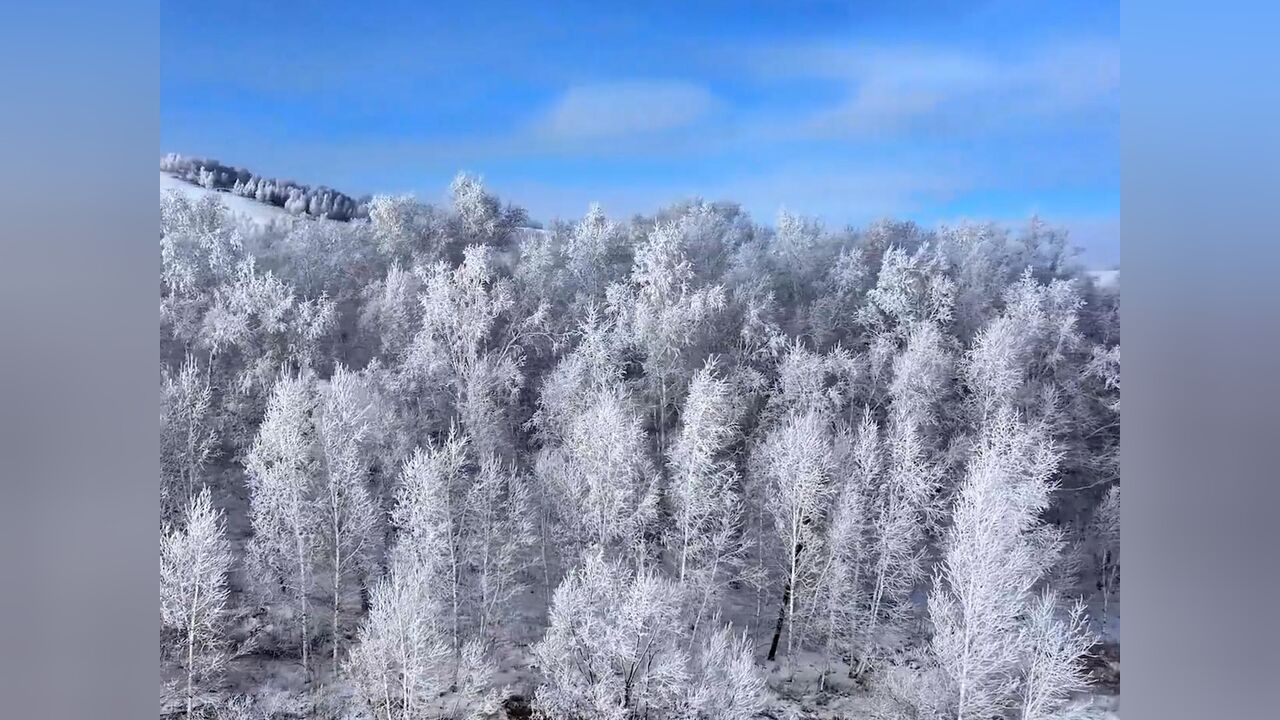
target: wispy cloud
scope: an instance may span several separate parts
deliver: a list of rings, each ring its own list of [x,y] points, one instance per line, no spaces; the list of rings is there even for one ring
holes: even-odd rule
[[[624,81],[572,87],[563,93],[539,121],[539,130],[548,137],[559,140],[594,140],[656,133],[686,127],[702,119],[716,107],[717,102],[709,91],[699,85],[675,81]]]
[[[756,60],[755,73],[763,79],[809,79],[840,83],[847,89],[842,100],[816,111],[796,124],[806,131],[850,136],[913,133],[946,135],[975,133],[1029,120],[1052,120],[1072,113],[1115,109],[1119,83],[1119,55],[1114,43],[1088,40],[1053,44],[1016,55],[998,55],[979,50],[916,45],[833,45],[772,49]]]

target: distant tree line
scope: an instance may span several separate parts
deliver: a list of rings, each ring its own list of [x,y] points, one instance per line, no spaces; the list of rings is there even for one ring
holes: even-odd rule
[[[160,169],[184,180],[212,190],[220,190],[282,208],[292,214],[319,217],[342,221],[368,216],[368,198],[356,199],[326,186],[311,187],[288,180],[261,177],[245,169],[224,165],[216,160],[192,157],[171,153],[161,158]]]

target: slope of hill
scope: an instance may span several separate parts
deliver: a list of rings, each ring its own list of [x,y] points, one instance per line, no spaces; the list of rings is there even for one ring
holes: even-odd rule
[[[253,224],[264,226],[276,225],[297,222],[300,218],[289,213],[282,208],[243,197],[227,192],[212,190],[188,182],[161,171],[159,181],[160,193],[162,197],[167,191],[176,191],[194,200],[209,196],[213,196],[219,201],[233,214]],[[318,220],[322,222],[333,222],[326,220]]]

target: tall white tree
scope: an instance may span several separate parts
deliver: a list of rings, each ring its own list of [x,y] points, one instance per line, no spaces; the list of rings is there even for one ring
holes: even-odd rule
[[[929,598],[929,612],[934,628],[932,650],[952,683],[954,712],[958,720],[989,718],[1005,713],[1017,705],[1026,646],[1025,619],[1032,607],[1033,589],[1054,561],[1055,532],[1039,518],[1047,506],[1059,454],[1041,432],[1023,425],[1008,408],[991,418],[970,460]]]
[[[765,472],[768,483],[766,506],[782,550],[780,560],[784,581],[781,607],[768,657],[775,658],[782,629],[787,626],[787,656],[791,655],[795,638],[797,596],[807,600],[821,551],[823,523],[830,504],[833,463],[830,418],[814,410],[793,412],[766,439],[763,447]]]
[[[422,271],[423,289],[419,297],[421,320],[403,367],[414,384],[415,404],[409,411],[419,416],[434,408],[436,431],[459,422],[482,454],[505,449],[514,427],[514,410],[524,378],[521,369],[525,357],[521,343],[540,333],[547,314],[536,310],[527,317],[516,317],[511,281],[499,275],[494,250],[486,246],[468,246],[461,264],[454,269],[442,262]]]
[[[942,469],[930,460],[920,434],[912,423],[902,420],[892,423],[885,442],[888,458],[888,467],[875,498],[872,521],[874,538],[871,595],[866,629],[868,644],[860,655],[855,674],[864,671],[877,645],[876,629],[899,630],[910,621],[914,612],[911,596],[927,573],[926,558],[928,549],[929,505],[941,485]]]
[[[390,516],[399,533],[395,554],[404,556],[428,582],[438,589],[445,607],[443,615],[447,620],[449,647],[455,655],[460,653],[462,645],[461,621],[464,598],[464,541],[463,526],[467,456],[466,437],[452,432],[447,439],[418,450],[404,465],[396,494],[396,504]]]
[[[814,599],[826,639],[825,655],[828,663],[835,657],[846,655],[852,659],[863,657],[869,649],[870,616],[873,612],[877,571],[876,501],[882,487],[885,461],[877,424],[867,410],[855,432],[844,432],[838,440],[834,504],[826,541],[826,558],[818,576]]]
[[[198,363],[193,355],[189,354],[177,372],[173,373],[166,367],[163,372],[162,384],[161,435],[160,447],[162,516],[167,519],[176,517],[193,501],[203,482],[203,472],[215,449],[217,440],[213,414],[211,387],[207,375],[201,371]]]
[[[678,581],[695,591],[697,609],[694,616],[694,636],[708,606],[717,600],[725,582],[736,577],[745,552],[742,501],[738,494],[738,479],[730,451],[739,434],[736,418],[739,409],[729,381],[717,376],[714,366],[708,364],[693,377],[682,414],[682,427],[668,454],[670,482],[669,497],[672,513],[668,544],[678,561]]]
[[[417,333],[421,312],[419,304],[419,293],[421,289],[421,280],[418,275],[393,263],[383,278],[364,290],[365,302],[362,308],[361,323],[367,332],[376,339],[380,356],[389,361],[402,361]]]
[[[632,251],[626,229],[606,216],[599,204],[592,204],[583,218],[574,225],[566,240],[564,247],[567,269],[574,280],[582,301],[603,300],[607,286],[624,279],[632,263]]]
[[[525,220],[523,210],[510,206],[502,207],[498,199],[485,189],[481,178],[460,172],[452,182],[450,187],[453,212],[452,234],[466,244],[500,244],[505,241],[509,233]]]
[[[279,376],[270,398],[265,418],[246,459],[250,496],[249,516],[254,532],[248,546],[248,564],[269,603],[280,591],[296,606],[301,637],[301,655],[304,672],[309,671],[309,603],[320,540],[319,528],[321,510],[316,501],[316,486],[319,479],[319,455],[314,420],[316,400],[310,376],[286,374]]]
[[[531,489],[526,477],[492,455],[481,461],[479,470],[464,500],[464,554],[472,568],[466,602],[475,636],[487,641],[501,628],[515,598],[523,589],[521,577],[527,563],[527,555],[535,540],[535,511]]]
[[[206,197],[196,201],[179,192],[171,191],[161,196],[161,300],[160,304],[162,327],[186,351],[192,351],[199,338],[203,318],[212,301],[215,289],[233,276],[244,255],[243,241],[227,209],[213,197]],[[162,335],[162,349],[169,338]]]
[[[370,400],[359,376],[339,364],[322,394],[319,410],[319,432],[325,479],[320,505],[323,519],[319,530],[331,569],[333,666],[336,675],[338,669],[342,600],[349,578],[362,585],[368,581],[373,569],[372,547],[377,527],[377,509],[366,484],[368,465],[362,444],[369,429]]]
[[[679,400],[689,379],[705,352],[704,346],[713,321],[725,307],[726,297],[722,286],[695,287],[692,266],[686,254],[681,226],[675,222],[664,222],[657,225],[638,249],[631,277],[633,285],[624,292],[615,287],[610,301],[612,305],[625,311],[624,326],[644,355],[644,382],[655,412],[659,451],[666,453],[670,406]]]
[[[347,669],[356,691],[377,718],[388,720],[418,720],[434,716],[429,703],[450,686],[454,660],[444,608],[433,588],[433,573],[411,554],[396,555],[388,574],[378,582],[373,591],[370,611],[358,633],[358,643],[351,651]]]
[[[1046,285],[1038,283],[1028,268],[1019,281],[1005,291],[1005,310],[992,320],[977,334],[961,368],[964,379],[972,396],[973,411],[979,424],[1010,405],[1037,420],[1052,424],[1060,410],[1057,398],[1075,393],[1081,375],[1070,360],[1082,341],[1076,323],[1082,301],[1071,280],[1056,280]]]
[[[232,559],[221,510],[213,509],[210,493],[206,486],[187,503],[183,528],[168,527],[161,541],[161,619],[168,639],[167,658],[183,673],[183,688],[180,694],[185,701],[186,717],[192,718],[199,693],[216,688],[230,654],[225,640],[228,596],[227,575]]]
[[[539,537],[546,603],[550,605],[550,595],[555,586],[552,580],[552,566],[558,556],[575,559],[582,546],[579,537],[577,516],[569,515],[577,505],[564,506],[564,499],[579,496],[569,463],[568,443],[570,432],[600,393],[621,388],[623,380],[622,363],[623,341],[607,315],[588,304],[576,331],[570,335],[578,341],[541,380],[535,412],[528,425],[534,430],[534,439],[541,447],[534,459],[533,483],[539,511]],[[557,554],[554,536],[566,539],[567,552]]]
[[[379,251],[393,258],[406,258],[415,250],[422,247],[425,234],[424,221],[425,208],[410,195],[389,196],[380,195],[374,197],[369,204],[368,216]]]
[[[889,333],[904,337],[918,322],[931,322],[946,326],[951,321],[954,307],[954,281],[947,275],[945,259],[935,246],[925,243],[914,249],[891,244],[883,254],[875,287],[867,292],[865,304],[858,311],[858,321],[874,333]]]

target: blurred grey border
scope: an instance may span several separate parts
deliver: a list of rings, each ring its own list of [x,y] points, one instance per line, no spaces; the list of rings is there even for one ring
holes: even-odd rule
[[[158,27],[155,3],[101,4],[55,2],[9,9],[0,37],[5,67],[1,119],[0,285],[4,322],[0,359],[0,544],[4,573],[0,604],[0,695],[5,718],[147,718],[157,714],[157,293]],[[1280,677],[1280,629],[1273,617],[1280,586],[1280,462],[1280,274],[1277,112],[1276,10],[1217,3],[1191,16],[1172,4],[1125,3],[1122,226],[1125,370],[1123,545],[1125,549],[1122,718],[1272,717],[1277,709],[1273,685]]]
[[[7,718],[149,718],[158,716],[158,280],[156,247],[159,216],[155,170],[158,157],[158,7],[154,2],[96,3],[56,1],[45,3],[11,3],[0,25],[0,199],[0,303],[4,326],[0,336],[0,568],[0,716]]]
[[[1178,3],[1123,6],[1122,215],[1123,440],[1122,445],[1123,648],[1121,718],[1275,718],[1280,710],[1274,687],[1280,676],[1280,627],[1274,619],[1280,590],[1280,422],[1280,206],[1276,37],[1280,9],[1226,2],[1185,9]]]

